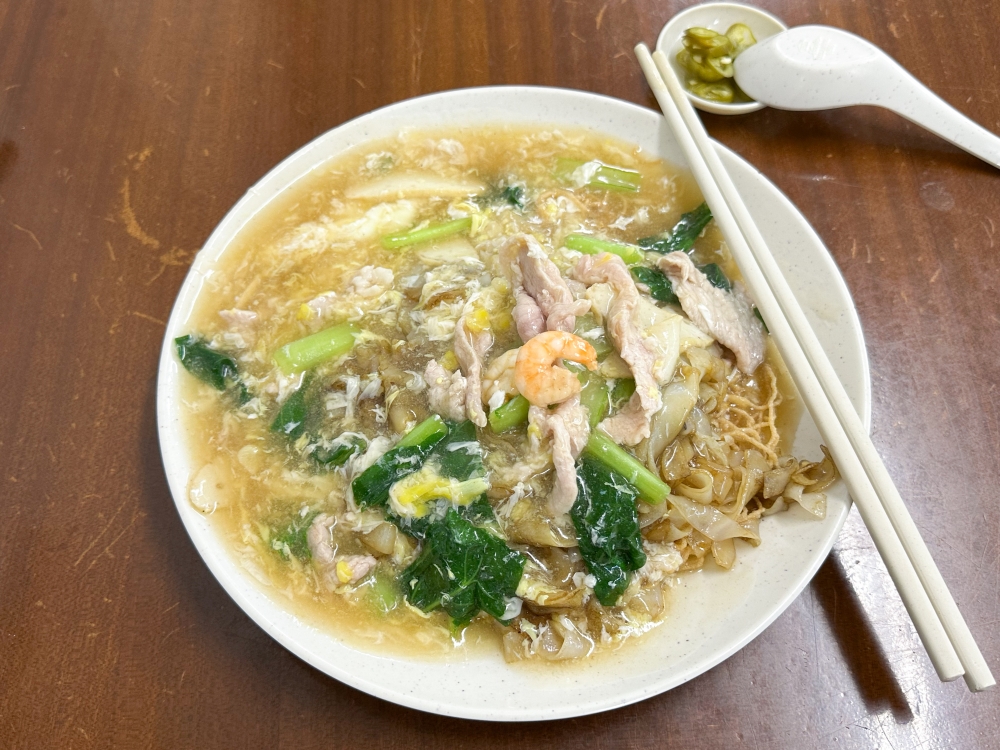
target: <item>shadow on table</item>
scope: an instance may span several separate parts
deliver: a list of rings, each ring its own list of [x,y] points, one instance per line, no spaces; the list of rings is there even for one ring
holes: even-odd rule
[[[831,554],[816,575],[811,585],[814,595],[824,612],[842,655],[855,679],[858,690],[870,715],[889,709],[897,723],[908,723],[913,717],[911,710],[850,581],[840,561],[835,554]]]

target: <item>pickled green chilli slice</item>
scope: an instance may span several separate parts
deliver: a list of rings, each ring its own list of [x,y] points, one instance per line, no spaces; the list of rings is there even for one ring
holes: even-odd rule
[[[705,100],[722,103],[747,102],[752,101],[739,88],[734,79],[735,72],[733,64],[736,57],[756,42],[752,32],[745,24],[735,23],[724,34],[702,27],[693,27],[686,30],[683,39],[683,49],[677,54],[677,61],[685,73],[684,84],[688,91]]]

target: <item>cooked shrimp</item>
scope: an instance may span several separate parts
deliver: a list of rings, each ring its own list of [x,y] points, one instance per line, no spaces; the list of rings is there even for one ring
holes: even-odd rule
[[[532,404],[538,406],[547,406],[565,401],[581,391],[581,383],[575,374],[555,363],[561,359],[575,361],[593,370],[597,369],[596,351],[590,343],[578,336],[561,331],[547,331],[533,337],[519,349],[514,370],[515,385],[520,393]]]

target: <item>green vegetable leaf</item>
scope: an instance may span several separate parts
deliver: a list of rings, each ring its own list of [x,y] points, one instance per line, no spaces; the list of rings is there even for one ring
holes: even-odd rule
[[[352,481],[352,490],[355,502],[362,507],[383,506],[387,504],[390,488],[397,481],[419,469],[437,444],[448,435],[448,427],[439,416],[435,415],[420,423],[399,441],[396,446],[381,457],[371,466]]]
[[[307,413],[306,400],[306,392],[311,381],[313,375],[309,372],[303,379],[301,386],[292,394],[286,398],[270,427],[270,431],[281,433],[294,440],[300,437],[305,432],[305,422]]]
[[[754,306],[753,313],[761,323],[764,329],[765,333],[769,333],[769,329],[760,312],[758,308]]]
[[[457,424],[449,424],[449,433],[437,446],[434,452],[440,458],[440,475],[464,481],[476,476],[485,476],[482,446],[478,443],[475,425],[469,419]]]
[[[576,530],[580,552],[588,570],[596,578],[595,595],[604,606],[614,606],[628,584],[628,573],[642,567],[647,559],[643,551],[635,500],[639,494],[621,475],[589,456],[583,456],[579,462],[577,475],[578,497],[570,512]]]
[[[190,335],[175,338],[175,345],[178,357],[182,364],[191,374],[220,391],[225,390],[229,383],[241,385],[237,366],[235,360],[226,353],[210,348],[205,341]]]
[[[485,494],[466,506],[459,506],[457,510],[460,515],[465,519],[475,524],[481,525],[496,522],[496,516],[493,508]]]
[[[483,449],[477,438],[475,424],[468,420],[457,424],[448,422],[449,434],[437,444],[428,460],[436,463],[438,474],[464,482],[476,477],[484,477]],[[430,525],[443,516],[450,503],[443,499],[426,516],[419,518],[401,517],[387,509],[387,518],[405,533],[421,540],[425,538]],[[467,505],[459,505],[456,510],[465,519],[475,523],[490,523],[496,520],[494,511],[484,493]]]
[[[649,288],[651,297],[656,300],[676,305],[680,304],[678,299],[673,290],[672,283],[664,273],[658,269],[642,266],[635,266],[631,268],[631,272],[636,281],[643,283]]]
[[[342,466],[353,456],[362,452],[367,448],[368,443],[364,437],[354,434],[349,434],[332,441],[318,440],[313,440],[310,445],[313,449],[308,453],[313,461],[326,469],[330,469]]]
[[[731,283],[722,270],[716,263],[711,263],[699,267],[712,285],[727,292],[731,291]]]
[[[524,208],[526,198],[524,188],[518,185],[510,185],[505,187],[501,191],[501,197],[508,204],[517,208]]]
[[[502,182],[472,199],[480,206],[497,205],[508,205],[522,210],[528,201],[525,188],[517,184],[506,184]]]
[[[659,235],[640,239],[637,244],[643,248],[664,254],[677,251],[687,252],[692,249],[695,241],[713,217],[706,203],[702,204],[690,212],[684,214],[668,235],[663,236]]]
[[[400,581],[408,602],[426,612],[441,608],[449,614],[457,628],[468,624],[481,610],[502,621],[508,600],[514,596],[523,571],[525,560],[522,554],[509,548],[502,539],[462,518],[455,509],[449,509],[442,520],[429,526],[420,556],[401,575]]]
[[[631,378],[621,378],[616,381],[610,396],[612,409],[616,411],[624,406],[626,402],[630,399],[636,388],[635,380]]]
[[[670,487],[633,455],[619,446],[602,430],[593,430],[584,449],[585,453],[612,471],[637,492],[639,497],[648,503],[654,504],[663,502],[670,493]]]
[[[483,477],[486,473],[483,459],[484,451],[477,439],[476,428],[470,419],[456,425],[450,425],[449,435],[438,444],[434,452],[440,462],[440,471],[443,476],[450,477],[463,482],[475,477]],[[495,515],[485,493],[468,505],[458,507],[459,514],[465,519],[475,523],[495,522]]]
[[[311,559],[311,550],[309,546],[307,537],[309,529],[319,512],[315,511],[303,516],[297,515],[290,521],[279,527],[270,539],[270,546],[286,559],[293,557],[300,560],[307,561]]]

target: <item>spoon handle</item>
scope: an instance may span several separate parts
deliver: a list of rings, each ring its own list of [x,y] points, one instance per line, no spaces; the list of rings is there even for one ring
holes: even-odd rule
[[[994,166],[1000,169],[1000,137],[987,130],[945,102],[891,58],[883,58],[874,72],[882,84],[873,88],[873,95],[868,103],[887,108]],[[886,85],[886,81],[892,81],[893,85]]]

